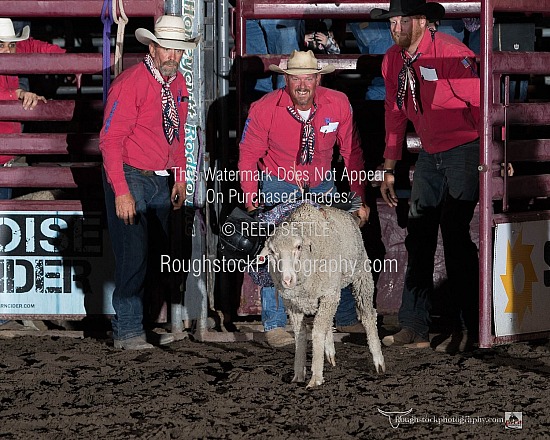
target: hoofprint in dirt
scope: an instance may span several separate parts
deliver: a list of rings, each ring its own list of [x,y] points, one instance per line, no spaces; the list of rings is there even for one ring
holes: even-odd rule
[[[488,438],[538,439],[546,437],[550,431],[550,350],[547,342],[522,343],[453,356],[429,350],[410,350],[392,347],[384,349],[387,371],[382,376],[375,373],[364,339],[335,344],[339,362],[336,367],[327,366],[325,386],[311,390],[290,381],[293,375],[293,348],[275,350],[260,342],[216,344],[181,340],[165,348],[136,352],[116,350],[104,340],[27,336],[0,340],[0,439],[77,439],[119,438],[130,439],[363,439],[424,438],[443,439]],[[505,411],[522,416],[522,429],[515,431],[504,429]],[[410,412],[402,420],[380,413]]]

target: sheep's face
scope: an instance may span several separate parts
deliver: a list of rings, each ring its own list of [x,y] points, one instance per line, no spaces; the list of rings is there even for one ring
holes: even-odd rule
[[[302,236],[285,236],[283,237],[273,237],[267,241],[263,251],[260,255],[269,258],[269,262],[271,271],[278,274],[282,287],[286,289],[292,289],[299,283],[297,275],[300,272],[301,262],[300,258],[305,244]]]

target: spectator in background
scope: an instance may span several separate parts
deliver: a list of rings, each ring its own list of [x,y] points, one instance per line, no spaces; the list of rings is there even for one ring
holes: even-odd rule
[[[296,50],[300,50],[300,44],[303,40],[304,30],[304,20],[274,19],[250,19],[246,21],[246,54],[251,55],[280,54],[289,54]],[[274,90],[272,76],[257,79],[252,88],[256,95],[262,95],[270,92]],[[276,82],[276,88],[282,88],[285,84],[283,75],[277,75]]]
[[[313,26],[306,24],[306,34],[304,37],[304,45],[307,50],[312,50],[312,52],[320,54],[340,54],[340,47],[332,30],[329,30],[325,20],[320,20],[313,23]]]
[[[55,45],[40,41],[29,37],[30,29],[28,25],[23,27],[21,35],[16,34],[12,20],[8,18],[0,18],[0,54],[31,53],[64,53],[65,50]],[[39,102],[47,102],[46,98],[27,90],[21,85],[18,77],[11,75],[0,75],[0,100],[21,100],[24,110],[33,110]],[[0,132],[5,134],[22,132],[22,126],[20,122],[4,121],[0,121]],[[11,166],[17,158],[11,155],[0,155],[0,165],[5,166]],[[0,188],[0,199],[7,199],[11,198],[12,192],[12,188]]]
[[[357,42],[359,50],[363,54],[385,54],[387,50],[394,44],[391,35],[388,21],[371,21],[369,22],[353,22],[349,23],[350,28]],[[382,76],[377,76],[372,79],[371,83],[368,87],[365,97],[366,100],[384,100],[385,96],[385,88]]]

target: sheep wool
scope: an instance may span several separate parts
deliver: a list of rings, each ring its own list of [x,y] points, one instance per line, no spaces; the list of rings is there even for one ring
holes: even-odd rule
[[[305,382],[307,337],[304,315],[315,315],[312,329],[313,353],[311,369],[312,377],[306,388],[317,387],[324,382],[323,373],[324,362],[323,353],[331,364],[335,366],[335,353],[332,324],[340,298],[341,289],[351,284],[359,320],[365,328],[369,347],[377,373],[386,369],[376,326],[376,311],[373,305],[374,282],[370,270],[370,264],[358,225],[350,213],[331,207],[317,208],[308,203],[304,203],[276,228],[272,236],[268,238],[260,255],[268,258],[268,270],[289,314],[295,335],[295,357],[293,382]]]

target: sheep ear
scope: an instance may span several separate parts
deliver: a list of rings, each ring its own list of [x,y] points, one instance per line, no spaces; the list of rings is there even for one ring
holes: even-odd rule
[[[257,258],[256,256],[258,262],[261,263],[265,262],[265,261],[269,254],[268,244],[266,241],[263,248],[257,256]]]

